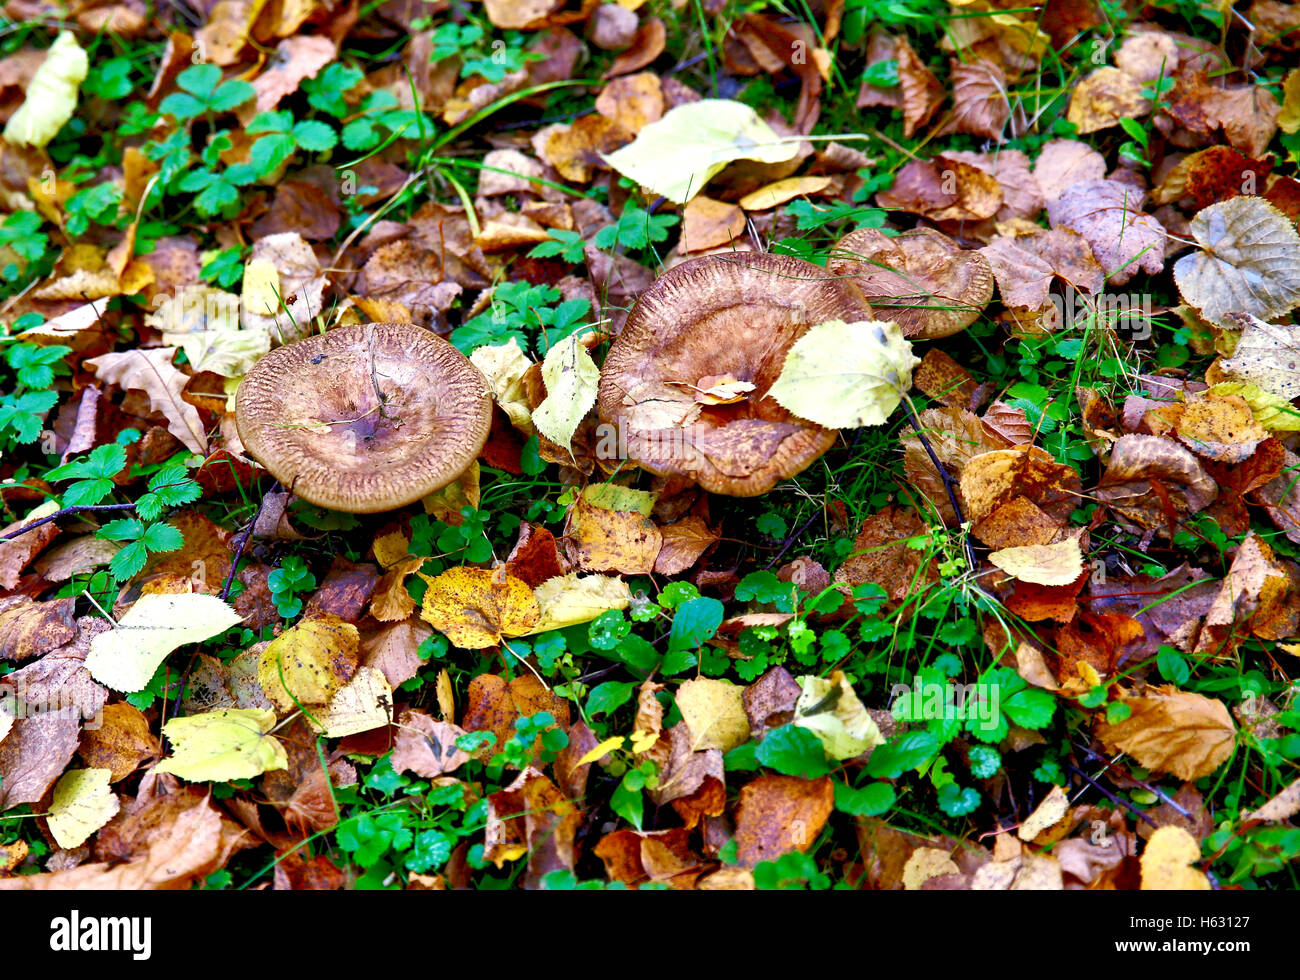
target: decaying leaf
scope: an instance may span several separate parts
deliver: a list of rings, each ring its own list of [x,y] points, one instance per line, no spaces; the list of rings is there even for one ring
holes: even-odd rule
[[[1123,699],[1132,712],[1128,718],[1115,724],[1100,723],[1097,727],[1097,735],[1111,750],[1123,750],[1147,769],[1171,773],[1189,782],[1209,775],[1232,755],[1236,730],[1226,706],[1221,701],[1170,687],[1151,687],[1144,694]]]
[[[484,569],[462,567],[451,569],[433,578],[425,577],[427,585],[420,616],[447,636],[454,645],[467,649],[477,649],[495,645],[505,637],[527,634],[542,616],[538,601],[525,583],[501,570],[495,572]]]
[[[173,745],[173,754],[153,768],[155,772],[169,772],[190,782],[221,781],[251,778],[269,770],[287,768],[288,758],[281,742],[268,734],[276,724],[275,711],[255,709],[228,709],[220,711],[173,719],[164,725],[164,733]]]

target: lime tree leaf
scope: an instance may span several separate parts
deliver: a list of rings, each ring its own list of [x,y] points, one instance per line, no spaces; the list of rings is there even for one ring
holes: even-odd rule
[[[3,134],[6,142],[18,146],[45,147],[72,117],[76,109],[79,86],[88,74],[89,58],[70,31],[62,31],[29,82],[24,102],[9,119]]]
[[[834,319],[811,328],[788,352],[780,376],[767,394],[785,408],[804,419],[832,429],[884,424],[911,385],[912,369],[920,363],[898,325],[891,321],[862,321],[850,323]]]
[[[605,161],[617,171],[676,204],[683,204],[701,191],[711,178],[734,160],[747,159],[767,163],[778,163],[790,160],[798,154],[798,139],[782,139],[748,106],[731,100],[706,99],[674,107],[661,118],[643,127],[632,143],[604,157]]]
[[[169,772],[186,781],[222,781],[251,778],[273,769],[286,769],[288,765],[287,753],[282,745],[268,734],[276,724],[275,711],[268,709],[227,709],[172,720],[163,726],[163,732],[173,745],[175,753],[156,766],[154,772]]]
[[[821,742],[810,730],[793,725],[785,725],[768,732],[757,748],[756,757],[760,763],[784,775],[812,779],[828,774],[832,768],[827,761]]]
[[[1247,313],[1267,321],[1281,316],[1300,305],[1300,234],[1290,220],[1270,203],[1259,197],[1240,196],[1205,207],[1191,220],[1189,228],[1202,249],[1181,257],[1174,265],[1175,281],[1185,301],[1218,326],[1228,326],[1227,313]]]
[[[599,370],[576,333],[548,350],[542,365],[542,376],[546,385],[547,395],[532,414],[532,423],[542,435],[571,452],[571,441],[577,426],[595,403],[599,379]]]
[[[148,594],[141,597],[119,620],[116,628],[97,634],[93,639],[84,664],[95,679],[118,692],[133,692],[144,688],[167,655],[182,645],[206,640],[241,622],[242,617],[216,596],[197,594]]]

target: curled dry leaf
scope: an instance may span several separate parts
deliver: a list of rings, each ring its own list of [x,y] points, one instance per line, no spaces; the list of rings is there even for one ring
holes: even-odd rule
[[[1174,441],[1154,436],[1131,434],[1123,436],[1114,443],[1109,463],[1096,491],[1096,496],[1126,517],[1145,527],[1153,528],[1166,525],[1172,516],[1167,510],[1166,502],[1180,513],[1199,513],[1218,497],[1218,485],[1191,452]],[[1153,482],[1166,490],[1163,497],[1152,490]]]
[[[1042,229],[1036,226],[1022,233],[999,237],[980,250],[992,269],[1005,305],[1035,311],[1044,310],[1050,302],[1054,278],[1059,278],[1079,291],[1091,294],[1100,292],[1105,283],[1105,271],[1094,256],[1090,244],[1076,231],[1066,228]]]
[[[928,161],[913,160],[900,169],[890,190],[878,192],[876,200],[881,207],[911,212],[936,221],[977,221],[995,216],[1003,202],[1003,191],[994,176],[970,164],[941,154]]]
[[[936,135],[955,133],[965,133],[999,142],[1005,138],[1005,128],[1011,112],[1006,75],[996,63],[981,59],[968,62],[954,62],[950,74],[953,92],[953,116]]]
[[[991,299],[994,279],[987,260],[980,253],[960,248],[951,238],[933,229],[920,228],[891,238],[877,229],[863,228],[844,236],[836,245],[827,266],[831,274],[851,276],[879,316],[897,323],[907,339],[940,339],[961,331],[975,321]]]

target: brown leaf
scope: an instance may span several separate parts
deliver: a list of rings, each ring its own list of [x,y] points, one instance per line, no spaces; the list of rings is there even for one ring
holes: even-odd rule
[[[1107,170],[1106,160],[1102,155],[1083,142],[1066,139],[1057,139],[1046,143],[1040,151],[1034,166],[1034,175],[1045,202],[1049,203],[1056,200],[1069,187],[1080,182],[1105,178]]]
[[[923,552],[908,547],[905,540],[928,533],[928,528],[911,509],[887,507],[863,521],[850,555],[834,573],[834,580],[853,586],[869,582],[880,585],[891,599],[900,600],[937,576],[932,561],[922,567]]]
[[[532,674],[524,674],[508,682],[501,675],[483,674],[471,679],[466,696],[466,705],[460,726],[466,731],[492,731],[496,736],[495,747],[482,747],[472,755],[480,761],[485,761],[502,747],[515,733],[514,723],[517,718],[544,711],[549,712],[556,721],[551,727],[567,728],[569,724],[569,703],[550,692]],[[535,751],[540,753],[542,747],[539,741],[535,746]]]
[[[630,575],[651,573],[662,545],[662,534],[649,518],[636,511],[616,511],[594,506],[583,497],[579,497],[570,512],[566,534],[573,547],[572,557],[577,568],[586,571],[615,571]]]
[[[1008,443],[982,425],[978,417],[964,408],[950,406],[942,409],[927,409],[920,413],[919,422],[936,455],[956,482],[969,461],[982,453],[1007,447]],[[904,471],[909,488],[942,516],[946,524],[956,524],[956,518],[942,480],[916,434],[909,427],[901,439],[904,450]],[[959,486],[957,487],[958,498],[966,511]]]
[[[178,348],[167,347],[144,350],[139,348],[118,353],[108,353],[84,362],[104,383],[115,384],[124,389],[142,391],[148,396],[151,408],[163,414],[167,421],[168,430],[192,451],[206,456],[207,446],[206,431],[197,410],[183,399],[182,390],[189,378],[172,364],[172,359]]]
[[[518,539],[505,564],[508,573],[522,580],[531,588],[536,588],[549,579],[565,574],[566,570],[562,565],[558,548],[553,534],[543,526],[521,522]]]
[[[149,724],[143,713],[128,703],[123,702],[105,706],[98,728],[87,725],[81,739],[78,753],[89,767],[110,769],[110,782],[118,782],[134,772],[145,760],[157,757],[160,753],[159,740],[149,731]]]
[[[32,520],[30,515],[22,520],[9,524],[0,530],[0,539],[9,539],[0,541],[0,588],[10,590],[16,587],[23,570],[45,546],[61,533],[57,523],[53,521],[21,533],[15,533]]]
[[[1057,463],[1046,451],[1030,446],[1021,448],[995,450],[975,457],[966,464],[961,473],[961,490],[969,509],[966,515],[968,519],[979,521],[1016,496],[1022,496],[1063,524],[1079,502],[1080,482],[1078,474],[1072,467]]]
[[[681,248],[682,253],[697,252],[732,245],[744,235],[746,224],[745,213],[736,205],[697,195],[688,202],[683,210]]]
[[[1076,125],[1078,134],[1083,135],[1118,125],[1121,118],[1138,118],[1151,112],[1151,102],[1141,94],[1147,83],[1116,67],[1104,66],[1094,70],[1074,87],[1067,113],[1067,120]]]
[[[22,595],[12,595],[0,599],[0,658],[21,662],[71,642],[77,637],[77,628],[74,624],[73,615],[75,597],[38,602]]]
[[[912,212],[936,221],[955,220],[980,220],[994,216],[1003,203],[1003,193],[996,179],[991,175],[969,164],[941,155],[929,161],[912,160],[900,169],[890,190],[877,193],[877,202],[881,207]]]
[[[433,634],[433,629],[417,618],[411,617],[398,622],[385,625],[376,631],[363,636],[360,643],[360,665],[379,669],[393,689],[415,677],[424,663],[416,653],[422,642]]]
[[[1105,272],[1094,256],[1088,242],[1076,232],[1065,228],[1046,230],[1034,226],[1031,230],[997,238],[980,250],[991,266],[1004,302],[1007,306],[1037,311],[1045,308],[1049,302],[1054,277],[1058,277],[1079,290],[1089,293],[1100,292],[1105,282]]]
[[[609,82],[595,100],[595,111],[617,123],[629,132],[635,134],[646,125],[662,118],[665,109],[663,92],[659,77],[651,71],[616,78]]]
[[[1167,686],[1148,688],[1144,695],[1123,698],[1132,712],[1127,719],[1114,725],[1103,722],[1096,726],[1096,735],[1112,750],[1123,750],[1145,768],[1173,774],[1189,782],[1210,775],[1231,756],[1236,732],[1229,712],[1221,701]]]
[[[796,703],[802,691],[799,685],[784,667],[776,666],[769,669],[744,691],[744,703],[753,736],[760,739],[767,730],[789,723],[793,718]]]
[[[456,746],[456,739],[465,734],[465,730],[451,723],[436,720],[423,712],[408,710],[402,713],[398,721],[399,728],[391,760],[392,768],[397,772],[411,771],[422,777],[433,778],[453,771],[470,760],[470,756]]]
[[[1158,437],[1134,434],[1123,436],[1114,444],[1110,461],[1096,491],[1096,496],[1121,514],[1144,527],[1153,528],[1167,524],[1172,515],[1167,513],[1160,496],[1151,489],[1153,482],[1177,492],[1170,502],[1176,510],[1197,514],[1217,497],[1218,487],[1191,452],[1171,440]]]
[[[754,779],[741,790],[736,819],[737,865],[751,868],[763,861],[772,861],[792,850],[804,851],[815,841],[833,809],[833,782],[828,778],[805,780],[783,775],[766,775]]]
[[[24,803],[35,803],[41,799],[67,766],[76,750],[80,725],[80,719],[66,711],[51,711],[17,719],[8,733],[0,742],[0,813]],[[4,881],[0,881],[0,888],[4,888]]]
[[[184,810],[168,821],[160,823],[141,849],[128,862],[111,866],[105,863],[89,864],[63,871],[0,880],[0,890],[67,890],[71,889],[124,890],[158,889],[183,890],[190,888],[195,881],[219,869],[228,858],[230,847],[223,824],[227,823],[209,800]]]
[[[945,135],[953,133],[966,133],[999,142],[1006,138],[1004,130],[1011,113],[1005,74],[999,66],[989,61],[979,60],[966,63],[953,61],[950,75],[953,91],[953,117],[936,135]]]
[[[1094,255],[1106,271],[1110,282],[1117,286],[1125,284],[1141,270],[1154,274],[1163,271],[1166,233],[1162,225],[1154,218],[1142,212],[1143,194],[1127,184],[1112,180],[1093,180],[1072,185],[1047,207],[1052,228],[1068,228],[1079,233],[1091,246]]]
[[[719,535],[710,529],[702,517],[688,516],[677,522],[660,528],[662,545],[655,559],[653,570],[658,574],[670,576],[680,574],[695,564],[706,550],[720,540]]]

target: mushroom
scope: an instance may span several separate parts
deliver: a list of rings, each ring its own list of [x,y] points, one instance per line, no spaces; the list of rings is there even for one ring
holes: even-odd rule
[[[965,249],[937,230],[922,227],[891,237],[876,229],[862,228],[842,237],[833,251],[827,266],[832,273],[851,277],[882,318],[897,321],[907,339],[943,339],[971,325],[992,298],[994,278],[989,262],[979,252]]]
[[[872,319],[871,309],[851,280],[828,277],[824,269],[798,258],[764,253],[738,253],[697,258],[672,268],[641,295],[610,350],[601,373],[598,404],[601,419],[619,438],[620,452],[654,474],[691,478],[708,491],[736,496],[755,496],[805,469],[834,443],[837,433],[791,414],[766,394],[780,375],[789,348],[811,327],[829,320],[859,321]],[[713,398],[718,390],[743,393],[742,397]]]
[[[386,322],[343,327],[281,347],[260,359],[244,378],[237,391],[236,423],[243,445],[276,479],[304,500],[321,507],[357,513],[381,512],[405,506],[454,481],[477,458],[490,429],[492,403],[485,378],[456,348],[428,330],[406,323]]]

